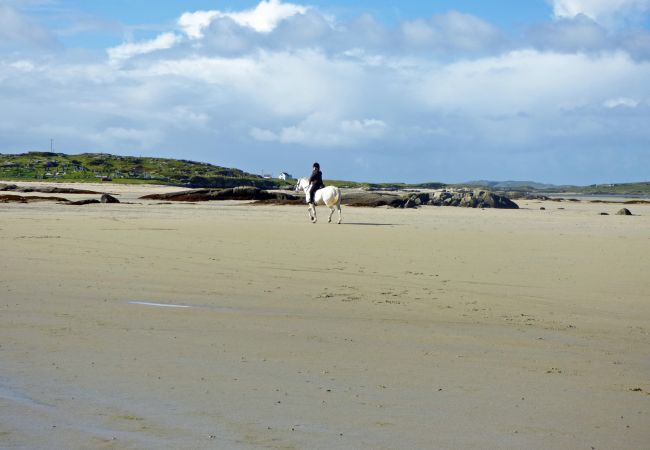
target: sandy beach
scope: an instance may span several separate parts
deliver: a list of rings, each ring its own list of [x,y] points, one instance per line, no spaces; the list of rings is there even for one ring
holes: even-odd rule
[[[50,203],[0,204],[0,448],[39,449],[178,449],[650,449],[650,204],[628,205],[634,216],[614,215],[624,205],[584,202],[518,201],[519,211],[426,206],[411,210],[343,207],[343,224],[309,223],[303,206],[252,205],[247,202],[164,203],[137,199],[147,193],[176,191],[175,187],[103,185],[82,187],[117,194],[124,203],[75,206]],[[57,195],[74,199],[92,196]]]

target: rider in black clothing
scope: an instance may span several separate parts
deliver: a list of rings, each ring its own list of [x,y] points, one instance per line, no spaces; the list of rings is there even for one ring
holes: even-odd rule
[[[308,203],[314,203],[314,195],[317,190],[325,187],[323,183],[322,177],[322,173],[320,170],[320,166],[317,162],[313,164],[313,168],[312,173],[309,179],[310,185],[309,195],[309,199]]]

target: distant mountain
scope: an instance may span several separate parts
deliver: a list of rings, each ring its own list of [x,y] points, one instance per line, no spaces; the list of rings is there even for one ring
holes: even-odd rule
[[[579,193],[587,195],[650,195],[650,182],[619,183],[603,184],[597,184],[586,186],[564,185],[557,185],[541,183],[530,181],[499,181],[479,180],[459,184],[458,186],[480,187],[492,190],[515,191],[523,191],[549,193],[555,193],[568,192]]]
[[[471,181],[464,183],[460,183],[461,185],[470,186],[483,187],[495,190],[516,190],[529,189],[534,190],[555,189],[561,186],[551,184],[547,184],[531,181],[500,181],[478,180],[476,181]]]

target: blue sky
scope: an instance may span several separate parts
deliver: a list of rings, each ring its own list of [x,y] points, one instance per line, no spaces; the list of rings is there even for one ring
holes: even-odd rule
[[[47,149],[52,137],[59,152],[103,152],[150,155],[201,160],[255,172],[305,174],[318,159],[327,177],[371,181],[463,181],[473,179],[528,179],[546,182],[586,184],[650,179],[650,82],[650,0],[575,0],[399,2],[375,1],[344,2],[222,1],[202,0],[176,1],[0,0],[0,153]]]

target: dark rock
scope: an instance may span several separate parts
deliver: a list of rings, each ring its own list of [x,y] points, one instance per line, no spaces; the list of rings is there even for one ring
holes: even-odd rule
[[[491,208],[514,209],[518,209],[518,205],[505,196],[495,194],[494,192],[481,190],[468,191],[463,190],[459,191],[439,191],[434,193],[429,199],[427,203],[431,205],[442,206],[456,206],[476,208]]]
[[[100,200],[102,204],[103,203],[120,203],[120,201],[116,198],[106,193],[102,195]]]
[[[603,216],[608,216],[609,214],[605,212],[601,212],[600,215]]]
[[[403,203],[402,207],[405,208],[415,208],[418,206],[415,198],[409,198]]]
[[[544,207],[540,207],[540,210],[546,210],[546,208]]]
[[[11,191],[27,193],[35,192],[44,193],[55,193],[78,194],[99,194],[99,192],[87,190],[80,189],[59,187],[49,186],[22,186],[20,187],[14,184],[0,184],[0,191]]]
[[[359,190],[351,190],[343,192],[341,201],[344,205],[360,207],[377,207],[382,206],[401,207],[407,199],[405,196],[387,192]]]
[[[89,190],[70,188],[59,187],[55,187],[43,186],[45,187],[40,187],[32,188],[28,187],[18,188],[22,192],[31,192],[54,193],[80,194],[99,194],[99,192]]]
[[[95,199],[84,199],[86,200],[72,201],[68,202],[69,205],[80,205],[95,204],[99,204],[100,202],[99,200]]]
[[[256,187],[248,186],[240,186],[240,187],[221,189],[200,189],[190,190],[161,194],[154,194],[141,197],[141,199],[192,202],[199,201],[222,200],[267,200],[290,201],[299,201],[298,197],[281,192],[270,192]]]
[[[69,202],[66,198],[55,197],[29,196],[24,196],[7,194],[8,195],[0,195],[0,203],[28,203],[44,201]]]
[[[615,214],[618,215],[632,215],[631,211],[630,210],[626,208],[622,208]]]
[[[416,195],[417,199],[418,201],[419,199],[420,204],[424,204],[425,205],[429,203],[431,198],[429,193],[420,193]]]
[[[251,186],[263,189],[270,189],[278,187],[276,181],[272,180],[259,178],[243,179],[237,177],[217,176],[210,177],[196,176],[192,176],[188,182],[188,187],[193,188],[220,189],[242,186]]]

